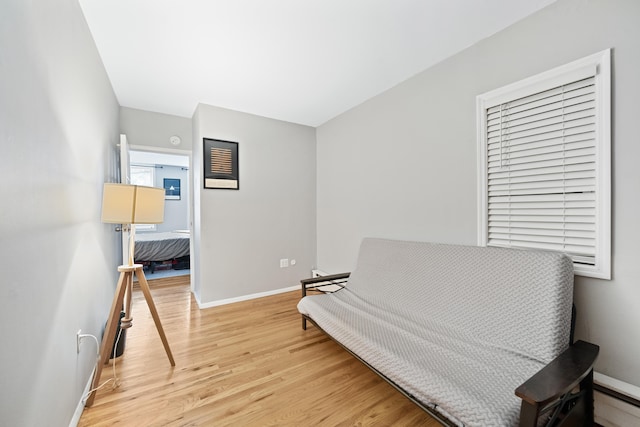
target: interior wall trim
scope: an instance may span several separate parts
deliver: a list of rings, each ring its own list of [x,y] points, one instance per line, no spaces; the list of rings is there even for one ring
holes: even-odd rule
[[[196,301],[200,309],[208,308],[223,305],[264,297],[292,291],[301,290],[300,285],[296,285],[290,287],[282,288],[274,290],[246,295],[237,297],[230,298],[208,302],[202,303],[196,296]]]

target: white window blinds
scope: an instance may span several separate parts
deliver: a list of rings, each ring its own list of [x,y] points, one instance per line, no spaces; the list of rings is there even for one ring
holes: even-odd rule
[[[481,244],[485,245],[563,251],[572,258],[577,273],[584,272],[595,277],[609,277],[609,209],[608,168],[601,163],[610,161],[608,157],[609,143],[603,136],[607,130],[600,116],[609,109],[602,109],[602,94],[597,67],[590,67],[587,77],[583,68],[563,74],[571,76],[568,81],[555,75],[549,80],[554,86],[545,88],[544,79],[512,90],[518,97],[514,99],[509,97],[509,91],[502,91],[496,96],[483,97],[479,103],[480,113],[481,165]]]
[[[595,265],[595,230],[595,162],[595,103],[594,78],[589,78],[490,108],[487,112],[488,172],[488,245],[549,249],[567,252],[575,262]]]

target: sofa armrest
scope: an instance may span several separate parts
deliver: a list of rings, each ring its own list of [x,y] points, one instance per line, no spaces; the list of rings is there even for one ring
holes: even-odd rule
[[[543,405],[572,390],[587,376],[593,367],[599,351],[599,346],[583,341],[578,341],[515,390],[515,394],[529,403]]]
[[[321,291],[323,286],[337,285],[342,288],[350,276],[350,272],[344,272],[346,273],[341,273],[305,279],[301,280],[302,297],[304,298],[307,294],[307,290],[314,290]],[[303,330],[306,330],[306,324],[307,320],[306,316],[302,315],[302,326]]]
[[[351,272],[341,273],[305,279],[301,280],[302,287],[307,287],[307,285],[315,284],[328,281],[334,280],[347,279],[350,275]]]
[[[537,418],[542,413],[550,409],[562,410],[562,406],[567,402],[580,399],[581,407],[583,407],[587,418],[593,417],[593,366],[599,352],[599,346],[583,341],[578,341],[515,390],[515,394],[523,400],[521,414],[521,425],[523,425],[523,418]],[[572,392],[579,388],[577,393]]]
[[[322,291],[321,287],[327,287],[332,285],[336,285],[342,288],[350,275],[350,272],[342,273],[329,275],[306,279],[301,280],[302,292],[302,297],[306,296],[307,290],[315,290]]]

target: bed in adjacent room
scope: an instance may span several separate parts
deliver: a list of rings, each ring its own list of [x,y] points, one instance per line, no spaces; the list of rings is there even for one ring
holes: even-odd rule
[[[149,265],[152,273],[156,264],[162,264],[168,261],[180,260],[183,264],[186,256],[188,269],[188,258],[190,254],[190,235],[188,230],[178,230],[170,232],[148,233],[140,233],[135,235],[135,262]]]

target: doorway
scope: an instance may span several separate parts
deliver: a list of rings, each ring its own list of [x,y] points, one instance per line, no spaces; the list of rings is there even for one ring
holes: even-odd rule
[[[192,231],[191,220],[191,155],[190,151],[165,149],[147,146],[129,146],[129,175],[132,184],[165,188],[165,207],[164,222],[160,224],[136,225],[136,262],[144,265],[145,274],[148,280],[159,278],[186,275],[191,275],[193,257],[191,253],[193,246],[191,235]]]

